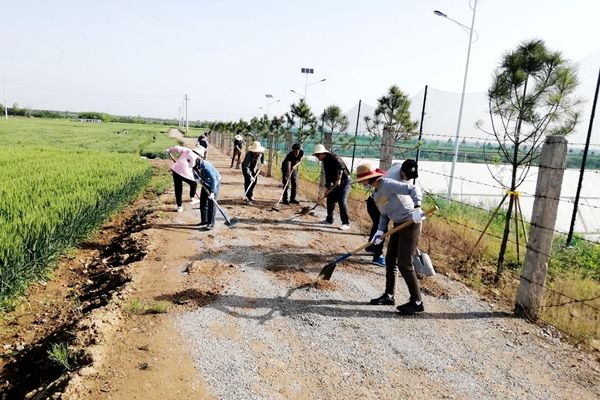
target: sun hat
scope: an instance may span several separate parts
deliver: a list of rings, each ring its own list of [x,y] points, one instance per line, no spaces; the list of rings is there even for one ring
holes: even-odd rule
[[[249,146],[248,151],[253,152],[264,152],[265,150],[264,146],[263,148],[259,141],[254,141],[250,147]]]
[[[366,162],[357,166],[357,178],[351,182],[352,184],[375,177],[386,175],[386,173],[378,168],[375,168],[374,164],[370,162]]]
[[[401,167],[401,172],[402,170],[407,178],[408,179],[414,179],[418,178],[418,166],[416,161],[411,159],[406,159],[403,163]]]
[[[206,149],[202,146],[199,145],[192,149],[192,151],[201,157],[204,158],[205,152]]]
[[[242,136],[238,134],[239,135],[235,135],[234,138],[237,140],[243,140],[243,137]]]
[[[331,153],[321,144],[317,144],[314,151],[312,155],[314,156],[315,155],[325,153]]]

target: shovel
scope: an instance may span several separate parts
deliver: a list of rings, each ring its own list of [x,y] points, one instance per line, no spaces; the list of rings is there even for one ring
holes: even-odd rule
[[[211,198],[211,199],[226,221],[226,225],[231,226],[239,222],[238,220],[234,218],[230,220],[226,215],[219,205],[215,199]],[[200,185],[204,191],[205,190],[210,196],[210,193],[203,184],[200,184]],[[169,153],[170,158],[175,162],[176,162],[175,158],[170,154]],[[201,197],[200,196],[197,192],[196,195],[199,199]]]
[[[242,200],[245,198],[247,198],[247,194],[260,173],[260,167],[256,174],[252,179],[242,198]]]
[[[278,201],[275,206],[270,209],[273,211],[280,211],[277,207],[282,200],[291,179],[291,177],[286,180],[286,184],[285,184],[281,195]],[[291,171],[293,172],[296,167],[301,163],[299,162],[292,167]]]
[[[302,208],[301,213],[302,215],[307,214],[311,211],[315,210],[319,205],[320,201],[324,200],[333,189],[335,187],[331,187],[333,188],[326,190],[326,191],[323,196],[319,198],[314,206],[312,207],[307,206]]]
[[[363,250],[375,242],[368,242],[362,246],[342,256],[330,263],[323,267],[319,274],[318,279],[326,280],[330,280],[330,279],[337,264],[338,263]],[[414,223],[412,220],[409,220],[396,227],[384,234],[377,239],[383,239],[404,228]],[[423,213],[423,216],[427,216],[439,209],[436,205]]]
[[[209,197],[220,212],[223,217],[226,221],[226,225],[230,227],[239,222],[236,218],[229,219],[224,212],[215,199]],[[202,184],[201,183],[202,188],[206,193],[210,195],[210,193],[206,187]]]

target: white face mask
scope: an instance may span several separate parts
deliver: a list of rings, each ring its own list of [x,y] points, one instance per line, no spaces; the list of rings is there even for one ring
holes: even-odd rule
[[[365,189],[369,189],[372,187],[368,184],[365,184],[361,183],[361,186]]]

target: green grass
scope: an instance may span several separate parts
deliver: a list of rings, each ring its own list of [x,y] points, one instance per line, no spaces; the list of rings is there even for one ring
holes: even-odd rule
[[[136,315],[153,314],[166,313],[170,305],[167,301],[158,301],[148,305],[143,301],[138,299],[134,299],[124,304],[123,309],[126,315]]]
[[[63,119],[10,118],[7,122],[0,123],[0,211],[0,310],[15,307],[15,298],[26,290],[31,281],[45,278],[54,267],[56,260],[94,232],[99,226],[141,193],[148,183],[152,172],[150,164],[144,157],[167,157],[164,150],[178,142],[166,136],[166,126],[137,124],[86,123]],[[161,177],[155,181],[154,192],[159,193],[168,187],[168,177]],[[129,134],[121,134],[125,129]]]

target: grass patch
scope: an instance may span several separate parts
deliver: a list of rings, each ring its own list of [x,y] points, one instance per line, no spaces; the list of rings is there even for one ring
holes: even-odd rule
[[[158,301],[148,305],[143,301],[138,299],[134,299],[125,304],[124,311],[126,315],[134,315],[155,314],[166,313],[170,307],[170,303],[165,301]]]
[[[47,353],[50,360],[55,363],[61,366],[68,371],[72,371],[76,368],[77,362],[77,353],[70,350],[68,345],[65,341],[60,343],[54,344],[53,343]]]

